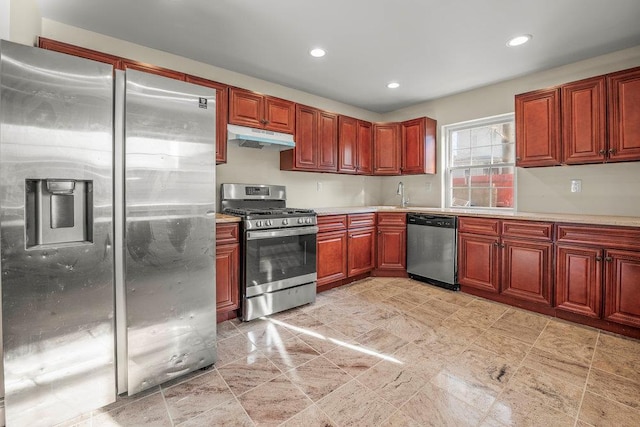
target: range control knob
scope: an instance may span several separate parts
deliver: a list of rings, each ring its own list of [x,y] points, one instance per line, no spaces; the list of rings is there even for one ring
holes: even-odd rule
[[[308,225],[309,224],[311,223],[311,218],[306,218],[305,221]]]
[[[272,226],[272,221],[270,220],[266,220],[265,223],[266,226]]]
[[[283,219],[282,224],[284,225],[288,225],[289,223],[288,219]]]
[[[298,224],[302,224],[304,223],[304,219],[302,218],[298,218],[297,222]]]
[[[256,226],[258,227],[262,227],[263,223],[263,222],[259,220],[260,221],[256,221]]]

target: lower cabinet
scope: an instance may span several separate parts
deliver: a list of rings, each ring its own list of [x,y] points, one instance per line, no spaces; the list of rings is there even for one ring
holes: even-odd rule
[[[635,327],[640,327],[640,230],[625,228],[599,227],[572,225],[558,225],[558,242],[556,250],[556,306],[558,310]]]
[[[406,213],[387,213],[383,212],[377,214],[377,261],[375,274],[380,276],[403,277],[407,277],[406,266]]]
[[[319,230],[317,238],[317,286],[321,290],[342,284],[350,278],[371,272],[375,266],[375,213],[340,215],[318,216],[318,223]]]
[[[458,275],[460,285],[502,296],[501,301],[509,303],[509,299],[547,307],[551,306],[552,269],[553,259],[552,224],[539,222],[502,220],[486,218],[459,217],[459,228]]]
[[[237,317],[236,311],[239,307],[239,274],[240,272],[239,223],[232,223],[226,224],[222,223],[216,225],[216,304],[217,318],[218,322],[227,320]]]

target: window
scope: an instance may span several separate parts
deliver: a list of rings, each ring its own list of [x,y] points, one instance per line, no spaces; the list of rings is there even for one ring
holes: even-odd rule
[[[513,209],[514,205],[515,171],[515,126],[513,113],[446,126],[444,130],[446,150],[445,199],[446,207],[497,208]]]

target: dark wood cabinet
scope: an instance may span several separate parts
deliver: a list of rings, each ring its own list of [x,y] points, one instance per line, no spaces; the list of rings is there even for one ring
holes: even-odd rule
[[[226,163],[227,159],[227,133],[228,99],[228,86],[223,84],[206,79],[194,76],[186,75],[186,81],[192,83],[212,88],[216,90],[216,164]]]
[[[372,142],[371,123],[345,116],[339,116],[338,127],[338,172],[342,173],[357,174],[363,174],[367,175],[372,173],[372,155],[371,146]]]
[[[373,171],[374,175],[399,175],[401,166],[401,129],[399,123],[375,123],[373,126],[373,138],[374,156]]]
[[[218,323],[236,317],[237,315],[236,311],[239,307],[239,280],[240,266],[239,223],[232,223],[228,224],[216,224],[216,306]]]
[[[563,244],[558,244],[556,250],[556,273],[555,306],[559,309],[585,316],[596,318],[600,318],[602,314],[602,250],[598,248],[583,247]]]
[[[561,94],[562,104],[562,116],[563,156],[565,164],[597,163],[605,161],[607,152],[606,127],[606,114],[605,77],[601,76],[563,85]]]
[[[348,232],[348,276],[354,276],[369,272],[375,268],[375,227],[363,227],[365,228],[350,229]]]
[[[317,238],[317,286],[320,287],[328,283],[342,280],[347,278],[347,233],[345,229],[344,231],[328,232],[319,232]]]
[[[610,161],[623,161],[640,160],[640,67],[626,70],[607,75],[608,103],[609,110],[608,114],[609,145],[608,156]]]
[[[562,160],[562,152],[560,128],[560,88],[553,88],[516,95],[515,100],[516,146],[516,165],[521,167],[548,166],[560,165]]]
[[[381,212],[377,214],[377,261],[375,275],[382,276],[407,277],[406,266],[406,213],[389,213]]]
[[[403,122],[402,123],[402,163],[401,172],[403,175],[414,174],[435,174],[437,161],[436,156],[436,121],[427,117],[423,117]]]
[[[243,89],[231,87],[229,93],[229,123],[237,125],[269,130],[277,132],[288,133],[294,134],[295,116],[295,103],[282,99],[265,95]]]
[[[635,228],[575,225],[569,224],[558,224],[557,229],[557,245],[556,306],[559,311],[564,311],[633,327],[640,328],[640,243],[640,230]]]
[[[552,223],[509,220],[500,221],[496,219],[463,217],[459,221],[459,281],[461,285],[500,295],[505,303],[509,299],[547,306],[551,306],[551,287],[553,283],[552,271],[553,261]]]
[[[296,145],[294,149],[280,152],[280,170],[300,170],[324,172],[337,172],[338,150],[338,116],[315,108],[297,104],[296,109],[296,116],[295,137]]]

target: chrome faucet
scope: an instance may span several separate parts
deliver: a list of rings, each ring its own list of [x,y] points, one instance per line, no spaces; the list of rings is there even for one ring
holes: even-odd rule
[[[403,182],[399,182],[397,190],[397,195],[401,195],[401,207],[403,208],[407,206],[408,200],[405,196],[405,188]]]

